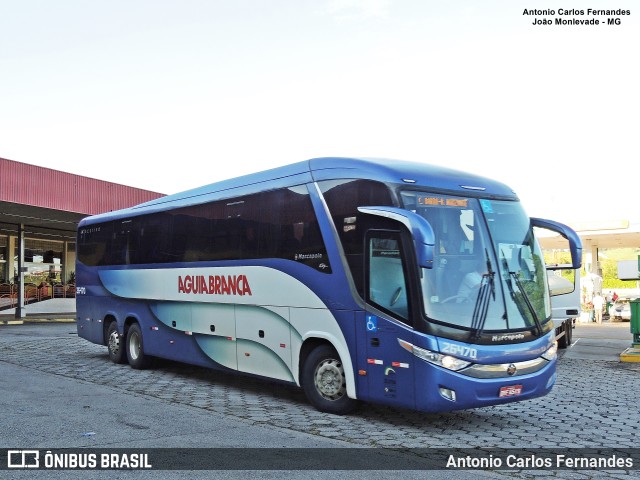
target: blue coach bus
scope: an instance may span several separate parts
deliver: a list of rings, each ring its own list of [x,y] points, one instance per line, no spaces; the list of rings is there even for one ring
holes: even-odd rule
[[[479,407],[538,397],[549,393],[555,381],[556,347],[545,264],[532,227],[551,229],[568,239],[574,268],[581,264],[581,242],[573,230],[556,222],[528,217],[513,190],[496,181],[448,169],[403,161],[351,158],[318,158],[160,198],[131,208],[85,218],[79,223],[77,245],[77,326],[80,337],[107,346],[111,361],[144,369],[154,357],[275,379],[301,386],[311,404],[321,411],[344,414],[362,400],[432,412]]]

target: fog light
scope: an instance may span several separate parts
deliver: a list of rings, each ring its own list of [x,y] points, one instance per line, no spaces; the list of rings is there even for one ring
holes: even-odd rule
[[[447,388],[441,387],[439,389],[441,396],[450,401],[456,402],[456,395],[455,391]]]

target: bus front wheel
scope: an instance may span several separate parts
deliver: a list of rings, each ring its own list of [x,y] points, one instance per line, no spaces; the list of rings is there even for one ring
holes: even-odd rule
[[[119,334],[116,321],[111,321],[107,330],[107,346],[110,360],[114,363],[119,364],[126,363],[127,359],[123,342],[123,337]]]
[[[134,322],[127,331],[126,340],[126,350],[128,361],[131,367],[135,369],[143,369],[150,365],[150,357],[144,353],[142,332],[138,324]]]
[[[345,414],[351,412],[356,406],[357,402],[347,396],[346,387],[346,379],[343,365],[337,352],[329,345],[323,344],[312,350],[305,361],[302,373],[302,386],[309,401],[314,407],[323,412],[338,414]]]

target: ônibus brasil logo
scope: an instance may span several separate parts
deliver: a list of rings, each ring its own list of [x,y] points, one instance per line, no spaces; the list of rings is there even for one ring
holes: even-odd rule
[[[185,293],[219,295],[252,295],[248,280],[245,275],[209,275],[208,277],[203,275],[187,275],[178,277],[178,293]]]

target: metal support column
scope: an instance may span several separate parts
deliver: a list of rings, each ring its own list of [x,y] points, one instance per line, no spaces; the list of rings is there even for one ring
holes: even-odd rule
[[[15,313],[15,318],[18,319],[24,318],[26,314],[24,307],[24,273],[25,269],[24,266],[25,244],[25,231],[24,224],[20,224],[18,232],[18,242],[19,246],[18,263],[18,295]]]

